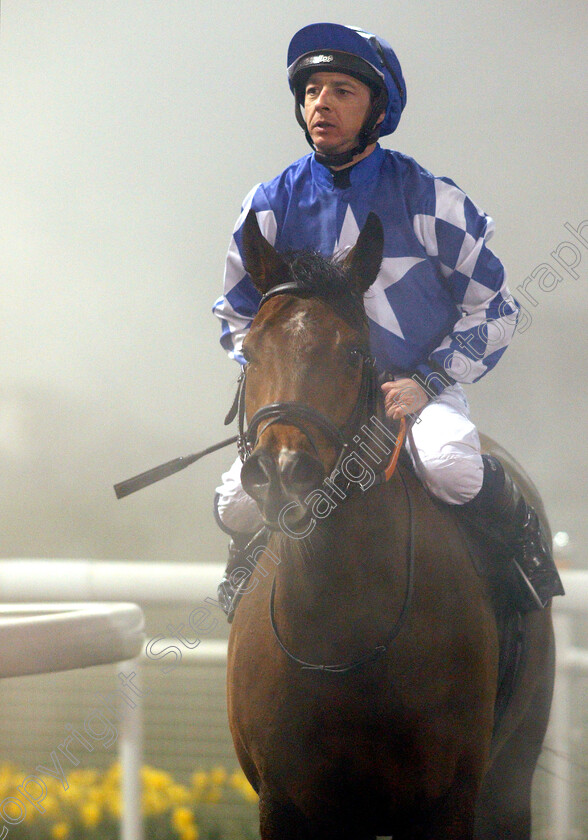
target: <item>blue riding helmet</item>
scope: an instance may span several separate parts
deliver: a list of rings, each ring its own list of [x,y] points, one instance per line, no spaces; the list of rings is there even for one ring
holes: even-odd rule
[[[396,129],[406,102],[406,89],[400,64],[390,45],[385,41],[359,28],[329,23],[318,23],[306,26],[295,34],[289,45],[287,62],[290,87],[295,97],[296,116],[313,148],[301,111],[304,101],[304,87],[309,76],[314,72],[342,72],[357,78],[372,89],[372,108],[361,131],[358,146],[350,152],[339,156],[324,156],[326,165],[340,165],[349,161],[379,136],[390,134]],[[386,115],[379,127],[374,124],[383,109]]]

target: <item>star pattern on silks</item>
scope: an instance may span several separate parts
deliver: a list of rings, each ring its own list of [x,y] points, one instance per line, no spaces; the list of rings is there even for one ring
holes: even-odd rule
[[[436,177],[403,154],[379,149],[356,167],[350,188],[334,189],[332,176],[309,157],[301,158],[273,181],[257,186],[247,196],[233,234],[226,265],[224,294],[213,307],[222,324],[221,342],[229,354],[241,362],[240,348],[260,300],[243,266],[242,224],[251,206],[255,210],[263,235],[279,249],[306,249],[342,259],[355,244],[369,212],[376,212],[382,222],[385,235],[383,258],[378,276],[364,297],[372,351],[381,370],[415,371],[426,378],[441,367],[456,382],[474,382],[496,364],[515,331],[518,306],[507,289],[504,268],[486,244],[494,229],[493,221],[450,179]]]

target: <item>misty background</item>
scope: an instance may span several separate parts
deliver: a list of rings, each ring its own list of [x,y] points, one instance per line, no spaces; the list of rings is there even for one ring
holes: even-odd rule
[[[214,488],[235,452],[226,450],[119,502],[111,485],[171,458],[196,451],[234,433],[222,424],[233,397],[238,369],[218,345],[219,325],[209,310],[221,290],[225,254],[242,199],[255,183],[271,178],[309,149],[295,120],[285,72],[287,43],[297,28],[319,19],[359,25],[388,39],[398,54],[407,84],[408,103],[397,131],[382,144],[411,155],[436,174],[449,176],[496,220],[491,246],[505,264],[511,289],[529,315],[495,371],[467,390],[478,427],[501,442],[524,466],[541,489],[554,531],[570,532],[570,563],[586,568],[586,316],[588,312],[588,250],[565,227],[587,220],[585,147],[586,5],[582,2],[488,2],[481,4],[360,0],[235,3],[164,0],[75,1],[3,0],[0,27],[0,556],[105,558],[188,561],[225,560],[226,538],[215,527],[211,511]],[[565,241],[573,242],[581,257],[573,278],[554,259],[576,260]],[[543,264],[560,273],[557,284]]]

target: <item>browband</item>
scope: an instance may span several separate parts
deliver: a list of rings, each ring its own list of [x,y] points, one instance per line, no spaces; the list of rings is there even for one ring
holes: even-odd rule
[[[297,281],[289,281],[277,285],[273,287],[262,296],[259,305],[260,309],[266,301],[272,297],[281,294],[292,294],[303,297],[310,296],[316,296],[316,291],[304,289]]]

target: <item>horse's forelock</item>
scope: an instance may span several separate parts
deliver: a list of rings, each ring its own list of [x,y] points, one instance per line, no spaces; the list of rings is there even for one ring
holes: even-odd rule
[[[323,298],[337,312],[347,319],[351,319],[362,325],[366,322],[366,318],[363,301],[363,297],[349,280],[348,275],[342,264],[334,258],[328,259],[317,252],[304,251],[284,254],[289,268],[290,280],[295,281],[302,291],[310,296]]]

